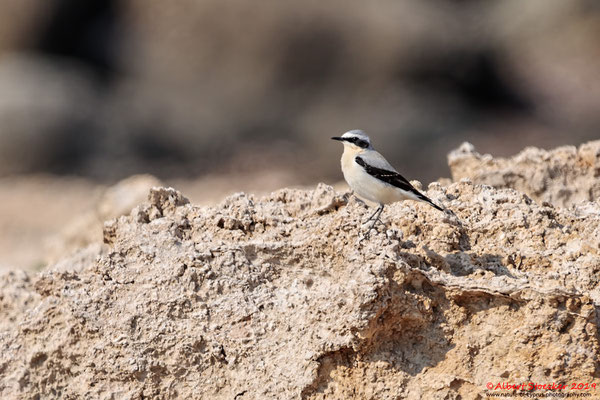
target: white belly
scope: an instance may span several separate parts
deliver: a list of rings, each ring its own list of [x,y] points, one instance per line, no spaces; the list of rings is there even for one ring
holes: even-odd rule
[[[353,191],[360,197],[373,202],[381,204],[387,204],[408,199],[415,199],[413,196],[391,185],[385,183],[377,179],[366,173],[364,169],[353,161],[345,165],[344,171],[344,177],[347,182]]]

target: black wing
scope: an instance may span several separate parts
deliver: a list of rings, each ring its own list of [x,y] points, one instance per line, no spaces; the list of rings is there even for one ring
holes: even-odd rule
[[[415,195],[421,200],[425,201],[438,210],[442,211],[444,210],[435,204],[427,197],[421,193],[413,186],[403,176],[396,172],[374,167],[368,164],[358,155],[355,159],[356,163],[362,167],[370,175],[384,182]]]

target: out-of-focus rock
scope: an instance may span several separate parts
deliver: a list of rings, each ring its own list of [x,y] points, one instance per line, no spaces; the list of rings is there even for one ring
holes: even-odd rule
[[[445,187],[432,183],[426,195],[456,213],[441,213],[422,203],[393,203],[383,214],[386,230],[361,241],[368,209],[361,203],[324,185],[307,191],[284,189],[260,199],[237,193],[215,207],[196,207],[174,189],[152,188],[148,202],[104,226],[104,241],[110,249],[99,259],[80,270],[46,270],[35,279],[35,287],[43,300],[0,338],[0,396],[4,398],[32,397],[99,398],[193,398],[234,399],[283,398],[322,399],[475,398],[483,396],[489,382],[589,382],[598,376],[598,321],[600,262],[600,205],[592,202],[570,209],[539,205],[519,192],[464,181]]]
[[[92,209],[105,189],[97,183],[82,178],[72,177],[63,177],[48,175],[20,175],[0,179],[0,270],[24,269],[30,271],[36,271],[44,266],[45,250],[45,243],[48,238],[54,236],[72,221]]]
[[[376,7],[362,2],[348,8],[346,1],[298,2],[229,0],[226,6],[219,0],[169,2],[154,0],[107,0],[99,2],[24,0],[3,5],[0,26],[0,93],[10,108],[0,112],[0,175],[17,171],[65,171],[112,181],[144,170],[165,178],[193,174],[220,173],[224,167],[233,170],[285,169],[294,173],[293,165],[303,164],[302,176],[291,184],[337,177],[336,146],[323,146],[324,139],[352,128],[368,129],[389,158],[403,161],[402,171],[423,180],[437,178],[445,169],[446,143],[470,138],[511,154],[528,142],[546,146],[590,140],[600,128],[596,116],[600,89],[597,33],[600,26],[600,11],[587,0],[530,0],[525,8],[521,1],[444,3],[411,0],[382,2]],[[21,71],[23,52],[37,51],[37,61]]]
[[[104,221],[116,218],[130,213],[133,208],[144,201],[150,188],[161,185],[161,181],[150,175],[136,175],[121,181],[104,192],[95,208],[76,218],[62,229],[62,231],[46,241],[45,261],[46,265],[55,263],[78,250],[92,246],[87,252],[99,252],[102,239],[102,228]]]
[[[79,158],[88,156],[91,151],[94,133],[92,126],[93,113],[97,105],[96,93],[87,74],[68,61],[50,60],[32,55],[16,54],[3,54],[0,64],[0,175],[20,173],[43,170],[60,172],[79,163]]]
[[[155,177],[150,175],[136,175],[123,180],[106,190],[99,202],[97,209],[98,220],[103,222],[120,216],[129,214],[133,208],[146,200],[149,190],[153,187],[157,187],[162,185],[161,181]]]
[[[549,151],[536,148],[528,148],[511,158],[495,158],[488,154],[480,155],[470,143],[464,143],[448,155],[448,162],[454,181],[469,177],[474,183],[484,184],[500,188],[512,188],[525,193],[539,203],[547,202],[556,206],[565,207],[573,205],[583,201],[595,201],[600,198],[600,141],[593,141],[581,145],[577,148],[573,146],[564,146]]]
[[[2,8],[3,12],[0,15],[0,57],[14,49],[25,44],[30,33],[31,27],[36,25],[39,21],[40,14],[47,10],[49,3],[41,3],[34,0],[24,0],[18,2],[2,1]]]
[[[600,18],[597,6],[587,7],[584,1],[564,2],[557,0],[533,0],[523,7],[523,3],[515,0],[511,0],[489,6],[493,9],[489,22],[495,37],[501,43],[499,47],[504,49],[503,59],[513,85],[519,83],[521,92],[535,105],[535,111],[539,118],[551,124],[569,125],[573,128],[565,132],[571,134],[587,130],[597,133],[594,122],[600,102],[600,81],[597,76],[600,65],[600,50],[595,41],[600,27]]]

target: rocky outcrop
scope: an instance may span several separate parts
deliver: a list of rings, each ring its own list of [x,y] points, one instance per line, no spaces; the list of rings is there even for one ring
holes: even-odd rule
[[[121,181],[109,188],[104,190],[94,207],[70,221],[57,233],[45,240],[44,253],[44,265],[51,265],[57,263],[64,265],[68,268],[67,264],[81,264],[73,262],[72,256],[78,257],[73,253],[86,253],[92,255],[101,251],[102,237],[102,226],[105,221],[129,214],[131,210],[145,200],[148,192],[152,187],[161,185],[161,181],[150,175],[135,175]]]
[[[385,208],[381,230],[365,239],[363,222],[370,211],[353,197],[322,184],[313,190],[281,190],[261,199],[237,193],[215,207],[196,207],[174,189],[153,188],[147,203],[104,225],[104,240],[109,250],[96,260],[87,259],[79,269],[49,268],[33,280],[40,300],[0,335],[0,398],[82,398],[325,399],[480,398],[492,383],[592,382],[600,377],[598,323],[600,260],[600,204],[584,202],[568,210],[537,202],[512,189],[498,189],[464,180],[445,187],[434,182],[426,194],[452,211],[444,214],[424,204],[404,201]]]
[[[453,179],[457,181],[463,178],[468,178],[477,183],[489,185],[499,188],[512,188],[525,193],[540,203],[546,202],[563,207],[573,205],[583,201],[594,201],[600,198],[600,141],[593,141],[581,145],[578,149],[574,146],[565,146],[549,151],[532,147],[527,148],[512,158],[495,158],[488,154],[482,155],[476,152],[474,146],[469,143],[464,143],[448,155],[448,163],[450,167]]]

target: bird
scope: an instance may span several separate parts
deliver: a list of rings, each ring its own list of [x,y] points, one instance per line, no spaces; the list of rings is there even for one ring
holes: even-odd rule
[[[382,223],[380,217],[385,205],[404,200],[414,200],[424,202],[438,210],[443,212],[444,210],[423,194],[418,191],[410,182],[397,172],[383,156],[373,148],[371,141],[368,135],[361,130],[351,130],[338,137],[331,137],[332,140],[341,141],[345,147],[341,159],[341,167],[345,180],[358,197],[375,203],[379,206],[366,222],[373,221],[367,232],[366,237],[378,222]]]

